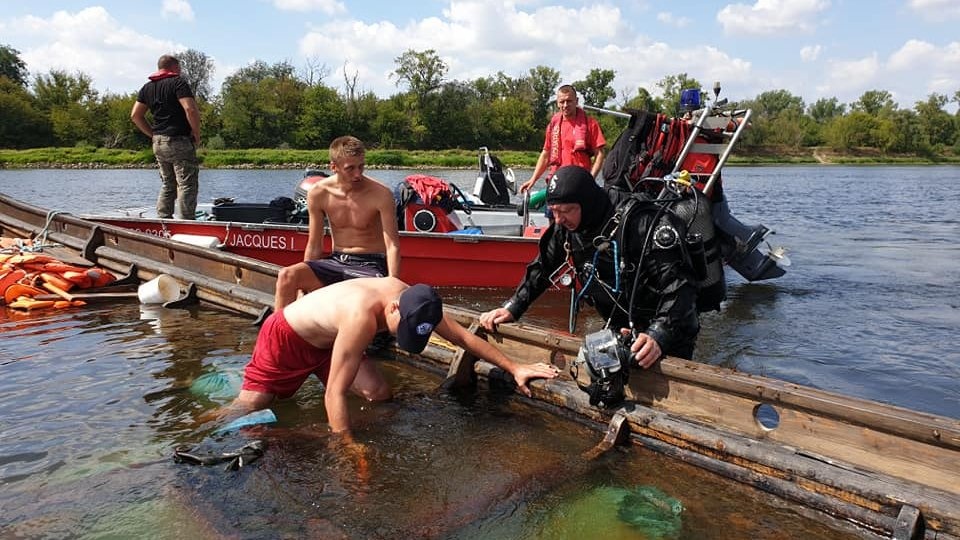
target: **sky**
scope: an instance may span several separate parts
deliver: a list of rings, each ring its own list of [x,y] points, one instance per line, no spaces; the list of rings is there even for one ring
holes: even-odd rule
[[[615,71],[616,104],[642,87],[659,96],[658,81],[683,72],[702,83],[708,92],[718,80],[730,101],[752,99],[764,91],[785,90],[811,104],[821,98],[837,98],[842,104],[856,101],[866,90],[888,90],[901,108],[911,108],[934,92],[953,97],[960,87],[960,0],[747,0],[737,3],[720,0],[628,0],[620,2],[567,0],[361,0],[0,0],[0,44],[19,50],[31,77],[57,69],[88,74],[99,92],[125,94],[136,91],[155,68],[158,56],[192,48],[204,53],[214,61],[213,91],[218,92],[223,79],[253,61],[290,62],[301,73],[325,74],[323,83],[343,90],[345,75],[356,80],[357,89],[386,97],[405,89],[397,86],[395,59],[408,50],[434,50],[450,68],[445,79],[467,81],[501,72],[512,77],[524,76],[536,65],[557,69],[563,83],[583,79],[593,67]]]

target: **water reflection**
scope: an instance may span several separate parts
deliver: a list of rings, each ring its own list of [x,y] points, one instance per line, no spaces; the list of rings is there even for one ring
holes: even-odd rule
[[[367,449],[367,480],[361,481],[359,462],[326,435],[322,386],[311,379],[293,399],[277,404],[278,426],[216,439],[207,438],[194,419],[220,403],[183,389],[199,375],[240,370],[251,353],[257,330],[248,320],[205,307],[157,312],[122,303],[53,313],[0,312],[0,509],[11,536],[44,537],[111,536],[164,538],[234,536],[288,536],[386,538],[414,536],[537,538],[552,532],[558,515],[574,511],[593,491],[651,485],[683,503],[683,538],[836,538],[839,534],[766,496],[640,448],[621,449],[589,468],[563,471],[598,435],[519,404],[516,396],[495,392],[453,396],[436,392],[437,379],[386,361],[383,366],[399,398],[386,404],[351,403],[359,439]],[[774,226],[777,243],[789,246],[794,265],[778,282],[746,284],[733,277],[722,313],[705,315],[696,354],[697,360],[960,418],[960,355],[953,344],[960,324],[956,238],[960,201],[952,183],[957,168],[794,167],[726,170],[725,187],[741,220]],[[78,213],[140,205],[135,198],[153,191],[155,171],[63,171],[63,178],[46,171],[0,171],[0,191]],[[290,193],[298,176],[290,171],[205,171],[201,199],[230,194],[252,202]],[[182,443],[232,447],[253,436],[271,445],[263,460],[236,474],[172,464],[171,448]],[[523,321],[566,329],[569,296],[561,292],[540,298]],[[481,311],[500,305],[512,290],[450,290],[443,296]],[[577,329],[583,333],[601,324],[588,308],[581,311]],[[929,179],[922,202],[907,178]],[[610,536],[629,535],[613,522]]]
[[[13,321],[0,313],[3,344],[15,360],[1,365],[8,392],[0,403],[0,414],[4,419],[0,441],[0,508],[13,536],[208,537],[482,538],[492,537],[540,538],[555,531],[549,525],[584,493],[610,486],[628,489],[649,484],[684,503],[683,530],[702,538],[720,537],[712,527],[719,512],[734,512],[715,505],[738,501],[783,530],[795,530],[810,538],[833,538],[822,528],[742,488],[636,448],[620,449],[592,464],[581,461],[580,454],[599,440],[600,434],[524,404],[510,390],[486,388],[453,394],[438,390],[440,378],[384,359],[381,367],[396,390],[396,399],[387,403],[350,402],[361,452],[327,433],[321,384],[310,381],[293,399],[277,403],[278,423],[213,438],[197,429],[195,417],[219,403],[183,390],[185,383],[202,373],[243,368],[257,333],[249,319],[206,308],[155,311],[130,303]],[[265,441],[268,451],[259,461],[238,471],[175,464],[170,456],[174,446],[187,443],[210,453],[236,448],[255,438]],[[750,523],[733,524],[759,538],[775,537]]]

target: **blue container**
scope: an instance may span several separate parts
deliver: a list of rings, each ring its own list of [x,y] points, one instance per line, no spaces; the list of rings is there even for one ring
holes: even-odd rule
[[[235,419],[227,424],[213,431],[213,435],[220,435],[241,429],[241,428],[256,425],[270,423],[274,423],[278,420],[271,409],[261,409]]]

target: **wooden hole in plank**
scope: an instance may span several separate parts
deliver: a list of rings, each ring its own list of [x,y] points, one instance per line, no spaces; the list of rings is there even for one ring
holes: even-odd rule
[[[780,422],[780,416],[776,409],[770,404],[763,403],[754,407],[753,415],[759,426],[766,431],[771,431],[777,428]]]

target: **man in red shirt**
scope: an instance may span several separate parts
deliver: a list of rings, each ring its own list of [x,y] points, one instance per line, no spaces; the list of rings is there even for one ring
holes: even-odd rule
[[[521,193],[530,190],[549,166],[551,176],[560,166],[575,165],[589,171],[595,179],[603,164],[606,140],[596,119],[587,115],[578,105],[578,97],[575,88],[570,85],[563,85],[557,91],[557,104],[559,111],[552,119],[546,129],[544,146],[530,179],[520,186]]]

